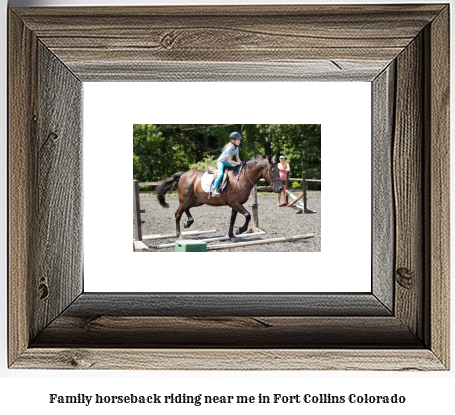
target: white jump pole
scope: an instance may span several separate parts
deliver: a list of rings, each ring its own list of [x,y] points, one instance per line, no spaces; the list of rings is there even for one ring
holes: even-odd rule
[[[204,242],[208,243],[210,242],[226,240],[231,239],[229,236],[225,236],[221,237],[218,237],[206,239],[204,239],[196,240],[199,242]],[[255,233],[236,235],[235,234],[235,238],[249,237],[258,235],[262,235],[266,233],[264,232],[255,232]],[[171,247],[175,246],[175,241],[174,243],[164,244],[159,245],[158,247],[160,248],[164,248]]]
[[[298,198],[293,195],[289,190],[286,190],[286,193],[295,200],[298,200]],[[298,202],[297,205],[302,206],[300,207],[304,208],[304,205],[300,202]]]
[[[256,245],[270,243],[275,243],[290,242],[298,240],[314,238],[315,234],[304,234],[306,235],[301,235],[286,237],[282,237],[276,238],[257,241],[253,241],[233,243],[228,244],[212,245],[207,247],[207,250],[224,249],[236,248],[236,247]]]
[[[154,240],[159,239],[176,238],[177,234],[173,233],[175,234],[162,234],[143,236],[142,239],[145,240]],[[182,233],[183,236],[191,236],[217,232],[216,231],[216,229],[212,229],[214,230],[210,230],[200,231],[198,230],[183,232]]]
[[[133,250],[137,250],[148,249],[148,246],[146,245],[141,241],[137,241],[133,240]]]

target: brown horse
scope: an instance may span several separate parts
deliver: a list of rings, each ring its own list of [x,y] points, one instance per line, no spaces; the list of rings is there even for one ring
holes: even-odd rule
[[[240,234],[247,230],[252,215],[242,206],[248,199],[254,185],[262,178],[268,181],[274,191],[278,193],[284,189],[279,176],[279,171],[276,161],[276,156],[259,156],[233,168],[228,171],[227,185],[220,192],[220,197],[212,197],[210,193],[204,192],[201,187],[201,181],[204,171],[200,170],[192,170],[185,172],[179,172],[161,182],[157,189],[159,204],[165,208],[169,207],[165,200],[165,194],[174,186],[178,184],[178,190],[179,206],[175,214],[177,237],[181,236],[180,225],[181,217],[184,211],[188,218],[185,228],[190,227],[194,221],[189,209],[206,204],[212,206],[230,206],[232,209],[230,225],[228,234],[230,238],[235,237],[233,230],[237,212],[245,216],[245,223],[240,229]]]

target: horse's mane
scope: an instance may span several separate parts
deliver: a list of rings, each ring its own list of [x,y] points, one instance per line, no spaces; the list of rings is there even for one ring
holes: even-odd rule
[[[256,166],[258,166],[265,167],[267,164],[267,156],[263,155],[256,155],[255,157],[250,159],[245,162],[244,163],[244,167],[248,168],[252,168]]]

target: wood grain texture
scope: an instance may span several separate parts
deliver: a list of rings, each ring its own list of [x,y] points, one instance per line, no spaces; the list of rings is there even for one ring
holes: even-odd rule
[[[250,293],[246,294],[232,293],[221,294],[207,293],[142,293],[138,294],[116,293],[84,293],[75,300],[61,316],[91,318],[102,315],[117,316],[145,316],[182,317],[186,316],[203,317],[218,317],[227,316],[247,317],[252,315],[271,316],[363,316],[376,316],[389,317],[393,314],[372,294],[341,294],[272,294]]]
[[[259,316],[239,317],[226,316],[216,317],[196,317],[192,316],[180,317],[120,316],[97,315],[86,317],[62,316],[39,334],[31,343],[30,347],[97,347],[102,343],[103,347],[142,348],[253,348],[257,349],[270,348],[282,348],[299,349],[320,347],[333,348],[406,348],[410,349],[423,347],[417,338],[398,321],[392,317],[276,317]]]
[[[37,78],[36,35],[24,26],[23,22],[10,12],[9,19],[9,36],[16,41],[9,43],[9,83],[8,94],[10,104],[8,132],[9,136],[8,147],[8,164],[9,176],[8,180],[9,244],[9,286],[9,362],[13,361],[26,350],[30,337],[30,330],[34,317],[34,302],[37,296],[37,288],[31,281],[29,277],[33,272],[32,246],[30,240],[30,235],[33,223],[35,192],[34,186],[36,175],[36,162],[35,145],[37,130]]]
[[[392,146],[394,135],[395,93],[395,63],[393,62],[381,73],[377,77],[372,84],[372,290],[376,296],[389,310],[393,310],[394,300],[394,291],[393,286],[394,282],[395,224],[395,218],[393,192],[392,159]]]
[[[338,65],[337,61],[378,61],[383,68],[401,52],[426,24],[432,20],[441,8],[437,5],[405,6],[356,6],[348,5],[336,7],[302,5],[298,6],[190,7],[173,8],[165,7],[101,8],[91,7],[89,15],[76,8],[64,8],[14,9],[32,30],[36,32],[44,44],[64,61],[83,81],[94,78],[81,76],[93,73],[93,62],[112,62],[115,66],[122,62],[194,62],[217,62],[297,62],[317,60],[316,66],[338,66],[343,69],[343,62]],[[122,71],[104,71],[104,76],[120,77]],[[88,71],[83,64],[87,64],[91,67]]]
[[[423,36],[421,33],[400,55],[397,59],[397,77],[395,131],[393,150],[393,163],[394,191],[396,222],[395,291],[396,316],[419,338],[423,338],[424,329],[423,324],[423,287],[424,281],[423,258],[423,182],[422,166],[423,154],[423,76],[422,72],[423,58]]]
[[[315,349],[305,350],[274,350],[210,349],[205,350],[189,349],[115,349],[93,348],[29,348],[12,367],[20,369],[40,368],[45,367],[51,369],[73,369],[146,370],[362,370],[427,371],[444,370],[444,367],[430,350],[398,350],[394,349],[376,350]]]
[[[32,336],[36,335],[63,311],[82,291],[82,164],[82,84],[62,63],[56,56],[39,42],[38,47],[39,77],[39,104],[38,131],[36,147],[37,166],[36,187],[36,209],[34,216],[33,250],[35,259],[34,272],[31,277],[36,285],[38,292]]]
[[[430,56],[427,75],[431,76],[427,81],[429,92],[427,134],[431,139],[425,141],[425,154],[430,156],[425,158],[426,192],[426,213],[425,220],[429,226],[426,267],[429,277],[427,284],[429,296],[426,303],[430,322],[429,343],[436,356],[448,367],[450,366],[450,322],[449,318],[450,312],[450,150],[450,87],[449,33],[450,29],[449,10],[447,6],[431,24],[430,38],[427,52]]]
[[[448,5],[336,6],[56,8],[14,9],[10,14],[10,310],[9,365],[15,368],[188,369],[334,369],[447,370],[449,362],[448,167],[449,128],[448,101]],[[294,81],[335,79],[373,81],[373,133],[382,137],[382,143],[373,143],[374,153],[380,148],[374,169],[388,176],[392,167],[393,194],[388,183],[374,184],[375,212],[385,217],[381,221],[391,227],[391,199],[394,203],[395,229],[381,229],[378,221],[374,236],[386,243],[395,234],[394,256],[384,247],[387,263],[373,265],[373,293],[362,294],[246,296],[226,294],[221,302],[217,295],[141,295],[81,294],[80,190],[81,144],[79,93],[81,80],[231,81]],[[393,288],[387,273],[393,261],[395,276]],[[392,127],[394,141],[389,155],[386,149]],[[70,194],[63,190],[68,184],[75,191]],[[57,205],[63,216],[54,216]],[[387,200],[379,200],[381,193],[386,193]]]
[[[10,327],[9,358],[11,363],[26,347],[30,340],[63,311],[82,291],[82,231],[81,190],[82,186],[81,169],[81,84],[68,70],[23,24],[14,14],[10,12],[10,41],[9,45],[10,67],[9,89],[11,105],[9,115],[9,180],[10,278]]]
[[[292,82],[300,82],[304,80],[308,82],[331,81],[346,81],[371,82],[389,62],[383,60],[359,62],[337,59],[319,61],[277,62],[230,62],[186,61],[182,62],[140,61],[129,61],[75,62],[71,64],[71,68],[83,82],[113,82],[127,80],[137,82]]]

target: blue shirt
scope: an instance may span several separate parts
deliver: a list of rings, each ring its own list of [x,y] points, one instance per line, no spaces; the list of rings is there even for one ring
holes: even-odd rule
[[[220,156],[217,161],[222,163],[225,164],[229,162],[228,159],[228,157],[234,158],[234,156],[239,155],[239,149],[233,144],[231,144],[231,145],[225,148]]]

